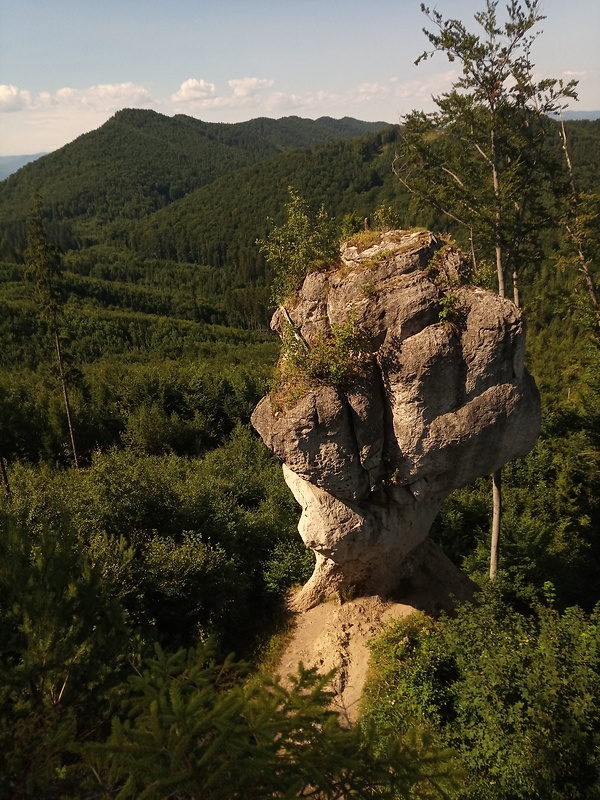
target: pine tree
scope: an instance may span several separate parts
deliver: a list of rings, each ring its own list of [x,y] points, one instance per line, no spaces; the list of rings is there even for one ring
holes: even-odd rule
[[[69,398],[60,332],[62,292],[61,288],[62,266],[59,250],[48,243],[44,230],[41,197],[34,188],[33,193],[34,210],[28,221],[28,246],[25,252],[26,276],[32,280],[37,298],[40,316],[54,340],[57,362],[62,390],[71,446],[75,467],[79,468],[79,463]]]

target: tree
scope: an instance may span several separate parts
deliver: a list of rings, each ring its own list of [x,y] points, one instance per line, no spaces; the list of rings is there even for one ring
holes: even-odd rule
[[[11,492],[10,489],[10,485],[6,468],[4,457],[0,453],[0,471],[2,478],[2,482],[7,496],[10,496]]]
[[[272,299],[280,306],[297,289],[306,275],[328,264],[337,254],[338,243],[333,228],[333,222],[322,205],[315,218],[311,218],[307,202],[290,186],[288,190],[290,199],[285,207],[286,220],[283,224],[272,229],[266,240],[258,240],[257,244],[274,272],[272,287]]]
[[[586,616],[577,606],[560,613],[552,606],[552,586],[546,585],[546,603],[535,603],[529,614],[519,613],[503,598],[500,579],[479,595],[475,604],[463,604],[452,618],[444,617],[437,621],[420,613],[393,622],[372,645],[371,671],[363,701],[363,713],[383,737],[404,737],[415,726],[425,727],[437,748],[452,747],[464,772],[465,782],[453,797],[462,800],[555,800],[597,798],[600,790],[600,712],[600,646],[599,609]]]
[[[567,196],[567,208],[564,219],[564,224],[572,251],[569,260],[574,264],[583,278],[583,282],[588,299],[589,310],[593,319],[592,326],[597,336],[600,331],[600,304],[593,274],[592,267],[598,252],[598,222],[600,218],[600,196],[596,193],[586,193],[578,191],[575,181],[574,172],[570,155],[564,120],[561,115],[560,136],[568,172],[570,190]]]
[[[59,250],[49,244],[44,231],[41,198],[37,191],[33,189],[33,199],[34,209],[28,221],[28,246],[25,252],[26,274],[33,282],[39,306],[40,317],[46,323],[48,330],[54,341],[71,446],[75,467],[79,468],[79,462],[72,420],[68,389],[65,373],[60,331],[61,301],[61,282],[62,268]]]
[[[480,258],[495,263],[499,295],[505,297],[506,275],[512,273],[514,303],[519,306],[519,274],[524,264],[534,257],[538,236],[552,219],[551,199],[559,167],[552,149],[547,146],[546,129],[550,121],[545,116],[561,109],[565,100],[576,97],[576,82],[534,78],[531,48],[538,34],[534,30],[543,17],[540,12],[541,0],[509,0],[506,21],[500,22],[497,14],[498,0],[486,0],[485,10],[474,15],[482,33],[471,33],[459,19],[444,19],[440,13],[421,4],[421,8],[435,27],[434,31],[423,30],[433,48],[417,58],[417,64],[440,51],[463,68],[451,91],[433,98],[438,110],[430,114],[414,111],[406,117],[404,135],[394,169],[402,184],[413,194],[418,204],[436,208],[467,232],[475,267]],[[490,567],[490,578],[496,575],[501,515],[501,471],[493,476],[494,507]]]
[[[290,676],[290,688],[261,675],[241,683],[240,668],[231,658],[221,665],[211,657],[210,647],[202,646],[168,655],[156,645],[154,658],[147,659],[142,669],[129,679],[129,691],[119,716],[113,719],[111,734],[106,742],[91,744],[84,748],[90,768],[106,796],[139,797],[157,800],[168,797],[220,800],[314,797],[320,800],[346,800],[371,797],[390,798],[415,796],[432,798],[447,796],[443,791],[456,783],[446,751],[417,752],[394,741],[380,753],[375,752],[373,731],[359,728],[343,729],[330,705],[333,694],[325,687],[332,675],[321,676],[300,666],[298,676]]]

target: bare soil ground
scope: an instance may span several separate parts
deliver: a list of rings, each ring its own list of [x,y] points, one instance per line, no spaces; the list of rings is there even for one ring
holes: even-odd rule
[[[285,683],[287,676],[296,673],[300,662],[306,667],[316,667],[321,674],[335,669],[332,687],[336,694],[334,704],[346,724],[353,724],[359,717],[362,691],[368,671],[369,655],[367,644],[391,619],[408,616],[417,609],[433,615],[449,608],[458,601],[470,599],[476,586],[447,559],[447,557],[428,539],[415,553],[407,565],[394,597],[386,599],[376,596],[362,597],[343,603],[333,600],[322,603],[307,611],[293,614],[293,630],[276,671]]]

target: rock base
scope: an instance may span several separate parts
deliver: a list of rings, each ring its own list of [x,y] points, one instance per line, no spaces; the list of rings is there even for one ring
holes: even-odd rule
[[[455,604],[472,598],[477,587],[428,539],[405,562],[403,572],[393,597],[385,599],[377,595],[357,598],[342,603],[332,598],[305,611],[295,611],[293,621],[294,631],[279,662],[277,673],[285,684],[287,676],[296,673],[300,662],[307,668],[313,667],[323,674],[336,670],[330,686],[335,693],[334,705],[344,724],[351,725],[359,719],[360,703],[369,663],[368,642],[379,634],[387,623],[394,619],[408,616],[418,610],[432,614],[451,609]],[[297,598],[292,598],[292,606],[298,608]]]

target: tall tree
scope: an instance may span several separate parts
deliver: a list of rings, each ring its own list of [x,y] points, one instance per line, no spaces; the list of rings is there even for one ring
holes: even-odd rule
[[[554,152],[547,145],[548,114],[560,110],[567,99],[576,97],[576,81],[565,83],[557,79],[535,80],[531,49],[539,33],[534,30],[544,17],[540,13],[541,0],[511,0],[506,7],[506,20],[498,21],[498,0],[486,0],[485,9],[474,16],[481,32],[472,34],[459,19],[444,19],[440,13],[421,4],[421,8],[434,26],[434,31],[423,30],[432,47],[417,59],[417,64],[440,52],[461,66],[461,74],[449,92],[433,98],[437,108],[433,113],[412,112],[405,119],[404,135],[394,169],[401,182],[412,193],[418,205],[434,207],[467,232],[475,266],[480,259],[495,264],[499,295],[505,297],[507,274],[512,274],[514,304],[519,305],[519,275],[524,265],[534,257],[537,237],[552,219],[551,200],[558,168]],[[493,477],[494,500],[490,577],[496,576],[501,515],[501,476],[499,471]]]
[[[577,188],[568,143],[564,120],[561,116],[560,136],[568,172],[570,190],[567,196],[567,207],[564,216],[564,223],[572,253],[568,254],[567,259],[574,263],[582,278],[596,336],[600,331],[600,302],[594,276],[593,266],[598,257],[598,249],[600,210],[600,194],[580,192]]]
[[[34,188],[33,193],[33,211],[28,220],[28,246],[25,252],[26,274],[33,282],[38,302],[40,317],[45,323],[54,342],[72,452],[75,466],[79,468],[79,463],[69,398],[60,333],[61,303],[62,294],[61,287],[62,266],[59,250],[48,243],[44,230],[41,197]]]

